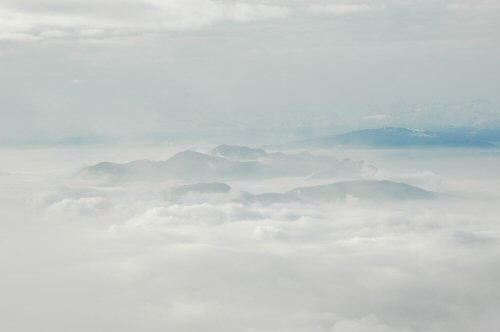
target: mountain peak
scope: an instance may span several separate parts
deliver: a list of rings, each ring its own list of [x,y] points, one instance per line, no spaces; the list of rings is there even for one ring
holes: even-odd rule
[[[384,127],[382,128],[376,128],[357,130],[338,135],[326,136],[308,140],[290,143],[288,146],[293,147],[319,147],[323,148],[336,147],[352,147],[375,148],[400,148],[423,147],[494,147],[495,145],[475,135],[459,133],[436,132],[420,129],[396,127]]]

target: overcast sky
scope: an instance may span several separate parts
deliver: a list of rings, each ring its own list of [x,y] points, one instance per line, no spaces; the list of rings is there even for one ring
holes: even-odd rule
[[[357,127],[376,127],[401,109],[423,109],[428,113],[441,112],[439,126],[456,118],[456,113],[473,113],[459,117],[464,124],[479,113],[498,114],[500,75],[500,2],[496,0],[453,1],[449,0],[311,1],[280,0],[238,1],[189,0],[0,0],[0,140],[5,144],[69,141],[82,138],[102,137],[127,140],[140,139],[241,139],[242,132],[259,134],[262,139],[292,135],[313,136],[330,129],[341,130]]]

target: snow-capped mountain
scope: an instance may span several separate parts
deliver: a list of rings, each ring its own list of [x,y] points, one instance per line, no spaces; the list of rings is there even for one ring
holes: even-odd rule
[[[314,139],[293,142],[286,145],[286,147],[291,148],[319,147],[323,148],[338,147],[354,147],[377,148],[437,147],[493,147],[496,145],[481,137],[461,132],[437,132],[425,130],[393,127],[386,127],[384,128],[368,129],[353,131],[338,135],[326,136]]]

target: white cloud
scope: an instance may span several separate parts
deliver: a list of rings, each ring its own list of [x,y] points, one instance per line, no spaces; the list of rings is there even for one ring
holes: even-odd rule
[[[289,237],[288,236],[282,229],[276,227],[263,225],[262,225],[255,227],[254,235],[256,238],[266,240],[285,240]]]
[[[246,22],[259,20],[285,17],[290,14],[289,7],[269,4],[232,1],[198,0],[138,0],[118,1],[114,0],[98,1],[59,1],[55,0],[33,1],[23,1],[6,1],[0,7],[3,12],[0,18],[0,28],[4,35],[5,40],[9,34],[10,39],[25,40],[27,35],[33,38],[52,38],[71,37],[77,39],[95,37],[107,37],[143,34],[162,31],[180,31],[198,29],[222,21]]]
[[[3,178],[0,200],[0,238],[2,267],[0,309],[4,314],[0,329],[12,331],[48,330],[80,332],[105,330],[130,332],[140,330],[155,331],[308,332],[461,332],[490,331],[498,325],[500,237],[497,200],[475,200],[470,197],[432,202],[385,204],[354,202],[327,204],[280,204],[268,206],[236,204],[219,201],[199,202],[172,204],[160,198],[165,183],[142,186],[134,183],[123,187],[87,187],[88,183],[69,178],[36,176],[22,171],[35,166],[24,162],[14,167],[12,154],[6,154],[0,165],[9,164],[21,174],[15,180]],[[400,174],[416,181],[433,181],[436,175],[430,172]],[[24,155],[24,160],[47,159],[30,151]],[[68,155],[59,151],[58,162],[68,163]],[[26,202],[38,197],[39,204],[30,207]],[[99,156],[112,154],[113,150],[99,152]],[[275,184],[261,183],[262,190]],[[498,184],[485,180],[494,190]]]
[[[51,204],[48,208],[51,211],[62,213],[73,213],[85,215],[93,215],[101,213],[109,209],[111,205],[108,199],[104,197],[83,197],[85,198],[69,199],[64,199]]]
[[[339,15],[356,13],[373,10],[374,9],[372,6],[365,4],[315,4],[308,6],[308,10],[314,13]]]
[[[261,214],[239,203],[230,203],[213,205],[208,203],[200,203],[191,205],[180,205],[162,206],[154,207],[148,210],[142,215],[131,220],[125,224],[129,226],[170,225],[172,224],[183,225],[189,224],[212,225],[229,222],[245,220],[252,220],[264,217]]]

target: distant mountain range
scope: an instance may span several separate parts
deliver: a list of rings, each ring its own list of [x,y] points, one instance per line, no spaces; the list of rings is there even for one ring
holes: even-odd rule
[[[364,200],[379,201],[390,201],[395,200],[399,201],[408,200],[412,200],[431,199],[436,197],[435,193],[413,186],[403,183],[395,182],[384,180],[357,180],[355,181],[348,181],[316,186],[299,188],[289,191],[286,195],[295,197],[309,201],[317,202],[318,201],[329,201],[344,200],[349,196]]]
[[[339,160],[335,157],[315,155],[306,152],[289,154],[278,152],[269,152],[244,146],[220,145],[208,153],[202,153],[189,150],[181,152],[164,161],[138,160],[123,164],[107,162],[102,162],[84,169],[81,174],[96,176],[104,176],[115,181],[157,181],[170,179],[200,181],[246,180],[275,178],[280,177],[300,177],[350,179],[360,178],[367,172],[376,172],[377,168],[362,161],[354,161],[349,159]]]
[[[104,162],[83,169],[80,174],[84,176],[100,176],[113,181],[152,181],[177,180],[186,183],[194,183],[171,188],[163,192],[164,199],[176,202],[204,197],[212,199],[220,199],[245,203],[258,203],[265,204],[295,202],[326,202],[344,200],[351,196],[361,200],[378,201],[394,201],[435,198],[436,194],[407,184],[382,180],[365,180],[378,171],[375,167],[365,162],[348,159],[341,160],[327,155],[317,155],[307,152],[295,153],[269,152],[265,150],[233,145],[220,145],[207,153],[203,153],[189,150],[180,152],[165,161],[138,160],[122,164],[118,163]],[[220,181],[246,181],[275,178],[281,177],[300,177],[318,180],[325,180],[329,184],[301,187],[282,193],[273,192],[258,194],[242,191],[236,192],[228,185]],[[427,132],[417,132],[424,136]]]
[[[306,203],[344,201],[350,197],[366,201],[374,201],[378,202],[387,201],[426,200],[437,198],[437,194],[417,187],[402,183],[383,180],[357,180],[353,181],[344,181],[323,185],[304,187],[294,189],[284,193],[274,193],[254,194],[247,192],[243,192],[233,200],[242,203],[254,203],[267,204],[297,202]],[[232,190],[228,185],[221,183],[196,183],[198,184],[186,185],[173,188],[165,195],[166,199],[175,201],[181,199],[185,195],[190,194],[224,194],[228,193]]]
[[[263,164],[255,161],[233,161],[220,157],[205,154],[198,152],[189,150],[178,153],[166,161],[139,160],[123,164],[107,162],[102,162],[83,170],[83,173],[94,175],[103,175],[115,180],[154,181],[170,179],[189,179],[201,181],[209,179],[233,179],[243,175],[250,179],[264,178],[269,176],[269,172]]]
[[[334,147],[369,148],[420,148],[443,147],[457,148],[461,147],[476,148],[489,148],[496,147],[495,143],[498,138],[495,131],[489,133],[485,132],[469,131],[464,129],[444,132],[437,132],[424,130],[392,127],[368,129],[353,131],[338,135],[334,135],[299,141],[286,144],[279,147],[286,148],[330,148]]]

